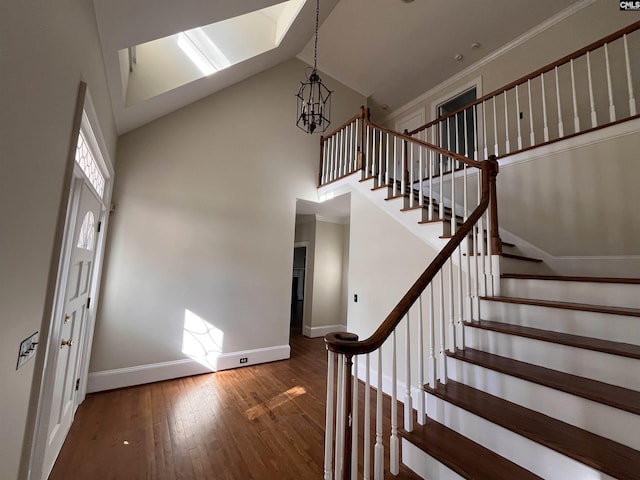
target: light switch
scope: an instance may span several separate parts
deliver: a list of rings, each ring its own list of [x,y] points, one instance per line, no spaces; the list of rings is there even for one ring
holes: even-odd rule
[[[30,358],[34,356],[37,346],[39,342],[39,333],[37,332],[32,335],[26,339],[21,342],[19,349],[18,359],[17,361],[16,370],[23,366]]]

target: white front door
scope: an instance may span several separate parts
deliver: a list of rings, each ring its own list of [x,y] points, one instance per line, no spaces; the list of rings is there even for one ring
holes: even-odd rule
[[[76,187],[80,189],[73,231],[71,253],[69,259],[68,278],[64,295],[64,309],[60,318],[54,320],[62,324],[56,330],[60,332],[59,338],[51,345],[58,349],[55,364],[55,374],[44,461],[45,472],[50,472],[70,428],[77,406],[77,392],[79,381],[79,368],[85,341],[85,334],[91,289],[101,207],[101,203],[84,180],[76,180]]]

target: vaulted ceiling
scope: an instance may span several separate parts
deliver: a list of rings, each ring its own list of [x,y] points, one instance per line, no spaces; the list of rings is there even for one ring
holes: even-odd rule
[[[320,20],[318,66],[320,70],[369,98],[369,104],[382,110],[394,110],[574,4],[585,4],[588,0],[334,0],[320,0]],[[276,0],[94,0],[98,26],[116,123],[121,134],[296,56],[308,63],[313,63],[313,42],[316,6],[315,0],[307,0],[277,47],[212,74],[186,83],[127,106],[125,73],[122,67],[124,49],[282,3]],[[137,62],[146,62],[146,58],[139,56]],[[290,86],[294,94],[298,84]]]

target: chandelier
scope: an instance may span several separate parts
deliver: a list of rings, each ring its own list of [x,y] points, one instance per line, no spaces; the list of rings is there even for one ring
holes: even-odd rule
[[[314,66],[306,82],[301,82],[300,88],[297,94],[297,126],[306,132],[312,134],[316,131],[325,132],[330,123],[331,105],[331,96],[332,92],[322,83],[317,71],[317,51],[318,37],[319,15],[319,0],[316,0],[316,16],[315,33],[314,56]]]

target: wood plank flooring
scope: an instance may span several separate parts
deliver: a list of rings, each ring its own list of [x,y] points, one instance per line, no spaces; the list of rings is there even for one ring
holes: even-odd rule
[[[49,478],[53,480],[102,479],[127,480],[131,479],[170,480],[211,479],[220,480],[321,479],[323,474],[324,416],[326,396],[326,354],[323,339],[309,339],[296,335],[291,338],[292,355],[290,360],[87,395],[77,412],[75,421]],[[402,467],[401,474],[394,479],[417,479],[414,474]],[[385,441],[388,449],[389,424],[385,421]]]

